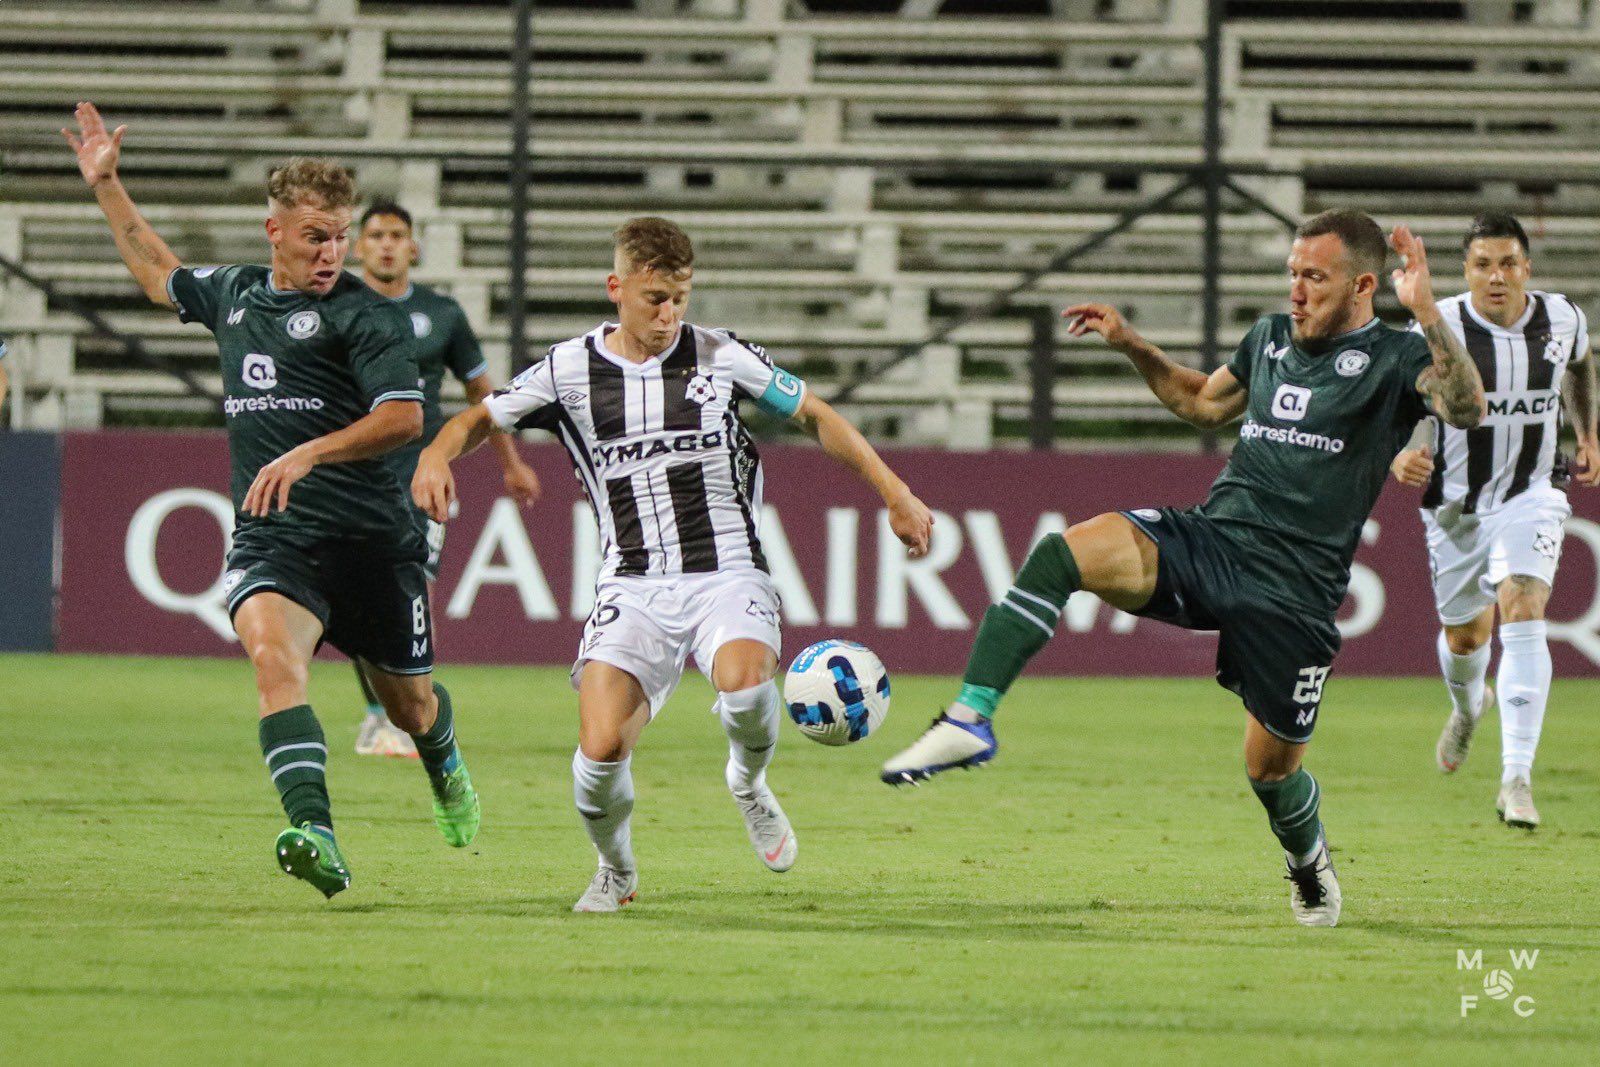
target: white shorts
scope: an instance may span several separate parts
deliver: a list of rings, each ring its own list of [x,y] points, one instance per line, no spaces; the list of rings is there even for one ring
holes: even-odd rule
[[[1484,515],[1460,515],[1443,524],[1429,509],[1421,512],[1426,532],[1432,580],[1439,617],[1445,625],[1460,625],[1473,620],[1496,602],[1496,587],[1511,575],[1534,576],[1553,586],[1563,538],[1562,524],[1572,513],[1565,494],[1550,487],[1523,492],[1495,511]]]
[[[698,667],[709,679],[717,650],[726,642],[742,639],[757,640],[780,655],[779,598],[769,575],[752,569],[687,575],[613,577],[600,582],[570,678],[576,690],[584,665],[591,660],[606,662],[631,674],[644,688],[653,718],[675,690],[691,651]]]

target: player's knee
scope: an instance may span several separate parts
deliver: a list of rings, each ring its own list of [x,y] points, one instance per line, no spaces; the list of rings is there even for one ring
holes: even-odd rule
[[[303,692],[308,682],[308,666],[294,650],[285,643],[268,640],[263,640],[250,643],[246,650],[255,670],[258,688],[262,693],[290,691]]]
[[[606,732],[581,736],[579,747],[583,755],[592,761],[600,763],[614,763],[627,758],[631,752],[624,738],[618,733]]]
[[[1550,589],[1541,579],[1523,575],[1513,575],[1500,584],[1497,591],[1502,624],[1542,620]]]
[[[1460,629],[1446,629],[1445,634],[1446,643],[1452,655],[1459,656],[1470,656],[1479,650],[1486,642],[1487,634],[1480,635],[1475,629],[1462,628]]]

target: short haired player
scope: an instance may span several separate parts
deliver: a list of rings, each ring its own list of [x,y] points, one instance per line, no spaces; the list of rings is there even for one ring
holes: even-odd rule
[[[685,322],[693,275],[693,249],[687,234],[665,218],[632,218],[617,231],[607,290],[619,319],[558,345],[506,388],[451,420],[421,456],[412,486],[416,502],[442,522],[455,496],[449,462],[500,430],[539,426],[560,436],[599,520],[604,553],[595,600],[571,674],[579,702],[579,746],[573,761],[575,803],[598,854],[599,868],[574,910],[610,913],[633,899],[639,882],[629,829],[634,800],[630,758],[640,734],[670,696],[691,653],[718,693],[714,707],[730,743],[725,779],[759,858],[773,871],[789,870],[798,854],[794,830],[765,779],[778,739],[781,700],[774,678],[780,646],[778,595],[768,573],[759,535],[762,487],[759,457],[738,415],[742,401],[798,424],[816,437],[824,450],[874,487],[886,504],[889,526],[915,557],[927,551],[932,515],[852,425],[755,346],[729,332]]]
[[[324,639],[362,663],[391,719],[415,740],[433,792],[435,824],[451,846],[466,846],[480,827],[480,803],[456,744],[450,695],[432,679],[433,655],[422,545],[403,486],[381,456],[419,434],[423,422],[412,332],[400,310],[343,270],[356,192],[350,172],[326,161],[299,158],[273,171],[267,183],[270,264],[186,268],[138,212],[116,173],[125,126],[109,132],[92,103],[77,105],[78,131],[62,130],[110,226],[123,261],[150,300],[208,328],[217,339],[225,398],[235,524],[223,586],[232,623],[255,671],[261,752],[291,825],[277,836],[273,853],[280,867],[331,897],[349,886],[350,871],[336,842],[326,779],[327,740],[308,700],[309,661]]]
[[[381,198],[372,201],[362,213],[354,248],[362,268],[362,280],[374,290],[393,301],[404,312],[415,335],[415,351],[423,394],[423,434],[385,456],[404,486],[409,486],[418,456],[444,423],[439,395],[446,370],[462,383],[469,405],[490,395],[494,387],[481,347],[462,306],[449,295],[413,280],[410,273],[421,255],[410,212],[394,200]],[[368,708],[356,741],[357,754],[400,756],[418,755],[410,736],[390,722],[357,663],[356,671]],[[524,506],[531,506],[541,492],[536,474],[518,455],[511,435],[497,435],[493,442],[507,494]],[[438,576],[446,529],[417,510],[415,516],[429,552],[424,566],[430,589]]]
[[[1201,428],[1214,429],[1244,415],[1238,443],[1205,503],[1192,509],[1138,509],[1096,516],[1037,542],[1004,599],[985,613],[958,697],[917,742],[887,762],[881,776],[892,785],[987,761],[998,751],[991,718],[1003,694],[1052,635],[1070,594],[1083,588],[1125,611],[1192,629],[1220,631],[1217,680],[1242,698],[1246,710],[1245,759],[1248,778],[1286,855],[1293,916],[1304,925],[1335,926],[1342,900],[1320,820],[1320,786],[1301,765],[1340,639],[1335,624],[1361,530],[1395,456],[1428,404],[1452,425],[1474,426],[1482,416],[1482,393],[1476,370],[1434,309],[1423,243],[1399,226],[1392,237],[1405,266],[1392,275],[1399,298],[1426,324],[1426,338],[1385,326],[1372,312],[1387,247],[1376,222],[1357,211],[1329,211],[1300,226],[1288,257],[1290,313],[1265,316],[1251,329],[1227,364],[1208,375],[1179,365],[1135,332],[1116,309],[1099,303],[1067,308],[1074,335],[1093,331],[1130,358],[1160,400],[1175,414]]]
[[[1397,480],[1424,488],[1421,511],[1439,620],[1438,661],[1453,705],[1436,746],[1437,765],[1448,774],[1462,765],[1482,711],[1498,697],[1503,769],[1495,808],[1506,825],[1534,830],[1541,819],[1532,797],[1531,772],[1548,701],[1552,672],[1545,618],[1570,509],[1563,487],[1565,471],[1559,448],[1563,397],[1570,410],[1577,443],[1576,481],[1592,486],[1600,482],[1600,440],[1597,436],[1595,371],[1584,312],[1565,295],[1528,288],[1531,272],[1528,237],[1518,219],[1506,212],[1488,212],[1475,217],[1462,240],[1467,292],[1438,302],[1437,311],[1479,368],[1487,395],[1487,417],[1480,426],[1465,430],[1429,422],[1418,427],[1425,443],[1402,451],[1391,465]],[[1485,684],[1497,612],[1502,652],[1495,687]]]

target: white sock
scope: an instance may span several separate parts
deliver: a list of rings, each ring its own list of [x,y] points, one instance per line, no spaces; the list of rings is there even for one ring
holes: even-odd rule
[[[729,758],[726,769],[726,778],[729,789],[737,793],[753,792],[764,785],[766,769],[774,757],[778,734],[781,698],[776,684],[770,680],[753,688],[719,694],[716,708],[729,740]]]
[[[953,721],[971,724],[975,724],[982,720],[982,713],[959,702],[953,702],[946,710],[946,716]]]
[[[634,787],[631,775],[631,757],[615,762],[607,763],[591,760],[579,749],[573,758],[574,797],[576,806],[599,856],[600,865],[622,871],[634,871],[636,866],[631,844],[631,814],[634,804]]]
[[[1497,679],[1502,732],[1503,783],[1518,777],[1531,778],[1531,770],[1544,718],[1552,672],[1552,664],[1547,642],[1545,620],[1501,624],[1499,629],[1502,651]]]
[[[1482,711],[1486,673],[1491,654],[1491,648],[1488,642],[1467,656],[1456,655],[1450,649],[1445,632],[1441,630],[1436,643],[1440,667],[1455,710],[1468,715],[1476,721]]]

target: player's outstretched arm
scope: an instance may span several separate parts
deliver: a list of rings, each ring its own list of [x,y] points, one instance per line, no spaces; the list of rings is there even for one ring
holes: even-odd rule
[[[1173,414],[1202,429],[1216,429],[1241,416],[1246,408],[1247,391],[1228,368],[1222,367],[1208,375],[1175,362],[1137,333],[1117,310],[1109,305],[1086,303],[1067,308],[1061,315],[1069,320],[1068,332],[1075,337],[1092,331],[1100,335],[1109,347],[1126,355],[1140,372],[1155,395]]]
[[[1402,267],[1392,272],[1392,280],[1400,303],[1411,311],[1431,351],[1434,364],[1418,378],[1417,389],[1429,397],[1434,411],[1450,425],[1465,429],[1477,426],[1485,415],[1485,398],[1481,378],[1475,365],[1454,333],[1444,322],[1435,302],[1424,242],[1401,224],[1392,231],[1390,243],[1402,261]]]
[[[506,491],[521,506],[530,507],[537,501],[542,491],[536,472],[522,460],[516,449],[514,436],[510,434],[490,434],[489,439],[501,466]],[[464,387],[469,405],[477,405],[493,392],[493,386],[487,373],[465,380]]]
[[[61,131],[76,154],[82,176],[92,190],[111,227],[113,238],[125,264],[152,303],[171,308],[175,307],[166,289],[168,278],[182,263],[142,217],[120,181],[117,171],[121,145],[127,126],[120,126],[108,133],[99,112],[91,102],[80,102],[76,107],[77,133],[65,128]]]
[[[1593,486],[1600,485],[1600,433],[1597,429],[1597,409],[1600,405],[1596,381],[1596,357],[1592,353],[1585,360],[1568,366],[1563,385],[1563,392],[1577,440],[1577,451],[1574,478],[1584,485]]]
[[[480,402],[461,412],[445,423],[431,443],[420,453],[411,485],[412,501],[436,522],[447,523],[456,497],[456,489],[450,463],[455,459],[474,450],[492,435],[496,426],[485,405]]]
[[[246,494],[241,511],[256,517],[264,517],[274,510],[283,511],[288,507],[290,487],[320,464],[349,462],[379,456],[421,435],[423,428],[422,403],[412,400],[390,400],[379,404],[364,417],[342,429],[304,443],[261,468]]]
[[[877,491],[887,507],[892,530],[908,548],[910,557],[919,558],[928,552],[933,519],[930,511],[892,470],[853,425],[824,401],[808,390],[791,420],[816,438],[826,453],[845,464]]]

